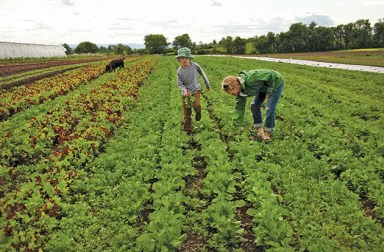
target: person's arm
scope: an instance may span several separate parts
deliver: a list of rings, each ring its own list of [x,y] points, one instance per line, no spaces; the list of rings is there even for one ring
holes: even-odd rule
[[[269,76],[268,80],[264,82],[266,87],[266,94],[267,98],[272,95],[272,94],[274,91],[275,80],[273,74],[269,74]]]
[[[196,63],[197,67],[197,70],[199,74],[200,74],[204,81],[205,85],[208,91],[211,87],[209,81],[205,73],[201,67],[197,64]]]
[[[236,126],[240,126],[242,124],[244,116],[245,110],[246,101],[246,97],[237,96],[236,99],[236,103],[235,107],[236,111],[236,118],[234,122],[235,127]]]
[[[274,91],[274,87],[273,89],[274,83],[272,83],[270,87],[269,85],[266,90],[266,95],[268,99],[272,94]]]
[[[187,89],[183,82],[182,82],[179,72],[177,74],[177,80],[179,89],[180,87],[181,93],[182,95],[186,95],[188,90]]]

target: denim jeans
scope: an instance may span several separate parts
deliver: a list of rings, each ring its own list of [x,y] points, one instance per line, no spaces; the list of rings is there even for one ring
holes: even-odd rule
[[[284,87],[284,81],[277,89],[269,98],[267,101],[266,106],[266,127],[265,131],[270,132],[274,131],[275,125],[275,111],[279,98],[281,97],[282,91]],[[261,107],[263,103],[266,98],[266,93],[258,93],[253,99],[250,105],[254,121],[254,126],[257,128],[263,127],[263,123],[262,116]]]

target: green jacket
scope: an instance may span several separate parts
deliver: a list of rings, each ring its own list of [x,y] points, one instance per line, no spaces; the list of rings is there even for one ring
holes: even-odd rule
[[[260,93],[266,93],[269,97],[284,81],[283,76],[278,72],[273,70],[265,69],[257,69],[253,70],[247,71],[242,71],[238,74],[238,78],[240,82],[241,86],[241,90],[236,98],[236,111],[237,117],[234,124],[238,125],[241,124],[243,120],[246,102],[247,97],[255,96]]]

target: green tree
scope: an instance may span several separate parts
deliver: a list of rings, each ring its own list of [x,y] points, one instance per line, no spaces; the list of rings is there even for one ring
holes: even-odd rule
[[[329,51],[335,49],[335,46],[336,42],[334,33],[332,28],[319,26],[315,29],[316,33],[316,47],[314,47],[314,51]]]
[[[232,54],[234,53],[234,49],[233,38],[230,36],[225,37],[227,38],[222,38],[219,43],[219,45],[221,45],[225,49],[227,54]]]
[[[276,53],[277,51],[276,39],[276,35],[272,32],[268,32],[266,37],[267,39],[267,53]]]
[[[290,48],[290,52],[305,52],[308,44],[308,29],[306,25],[301,23],[295,23],[291,25],[287,34],[288,39],[284,42],[288,44],[288,48]]]
[[[236,36],[233,42],[233,53],[238,54],[245,54],[246,48],[247,40],[239,37],[240,36]]]
[[[193,41],[192,43],[191,39],[188,34],[184,34],[176,37],[175,38],[172,44],[173,48],[176,50],[183,47],[187,47],[191,49],[191,50],[195,49],[193,47]]]
[[[261,37],[256,37],[254,44],[255,47],[257,52],[261,54],[265,54],[268,53],[268,46],[267,37],[264,35],[259,36]]]
[[[353,25],[353,48],[366,48],[371,46],[372,42],[372,28],[370,23],[368,19],[361,19],[356,21]]]
[[[113,52],[117,55],[124,55],[131,54],[133,52],[131,48],[127,45],[124,45],[120,43],[113,49]]]
[[[109,52],[115,51],[114,50],[116,47],[116,45],[108,45],[107,50]]]
[[[107,53],[108,51],[106,47],[104,46],[100,46],[99,49],[99,53]]]
[[[342,25],[337,25],[339,26],[335,27],[332,28],[335,39],[335,49],[339,50],[345,48],[344,39],[344,33]]]
[[[289,37],[287,32],[282,32],[277,35],[277,52],[279,53],[283,53],[292,52],[291,46],[289,42]]]
[[[319,40],[317,30],[318,27],[315,27],[318,25],[314,22],[311,22],[307,28],[307,32],[308,34],[306,47],[305,51],[308,51],[313,52],[318,50],[319,44]]]
[[[78,53],[97,53],[99,50],[98,46],[96,44],[86,41],[85,42],[81,42],[75,49],[75,52]]]
[[[375,47],[384,47],[384,21],[383,19],[379,19],[377,23],[374,24],[373,31],[373,42]]]
[[[217,53],[220,51],[218,49],[219,45],[216,40],[213,40],[211,44],[210,42],[211,47],[212,45],[212,49],[211,53]]]
[[[148,53],[151,54],[162,54],[166,53],[166,49],[169,44],[164,36],[165,35],[157,34],[149,34],[151,35],[146,35],[144,39],[145,43],[145,47]]]
[[[343,49],[348,49],[352,48],[353,42],[354,25],[353,23],[349,23],[345,25],[342,25],[343,29],[343,36],[345,48]]]
[[[72,54],[72,49],[68,44],[64,43],[62,46],[66,49],[66,53],[67,55]]]
[[[213,49],[213,47],[212,43],[204,43],[201,41],[199,41],[198,45],[195,46],[195,53],[199,55],[207,54],[212,53]]]

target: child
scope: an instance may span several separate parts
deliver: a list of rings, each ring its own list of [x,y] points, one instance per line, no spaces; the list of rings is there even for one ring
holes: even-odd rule
[[[194,58],[189,48],[184,47],[179,49],[177,53],[176,59],[180,62],[180,66],[177,71],[177,77],[178,85],[181,91],[182,97],[183,118],[184,126],[184,130],[191,135],[192,131],[192,121],[191,117],[192,113],[192,106],[195,112],[195,120],[198,121],[201,119],[201,109],[200,100],[201,90],[201,86],[198,81],[198,77],[197,73],[201,75],[205,83],[206,89],[209,90],[210,88],[210,84],[208,79],[206,75],[200,66],[196,63],[190,60]],[[194,96],[194,102],[191,101],[191,96]]]
[[[225,77],[222,83],[222,89],[227,93],[236,97],[236,109],[237,117],[235,121],[235,125],[240,125],[243,119],[246,102],[246,97],[254,96],[253,100],[251,103],[251,109],[254,121],[254,127],[258,128],[258,132],[257,136],[262,140],[270,140],[271,134],[275,126],[275,110],[279,99],[282,93],[284,86],[284,80],[282,75],[277,71],[266,69],[255,69],[257,70],[242,71],[236,76],[229,76]],[[264,133],[262,117],[261,107],[266,98],[267,99],[266,110],[266,128]]]

